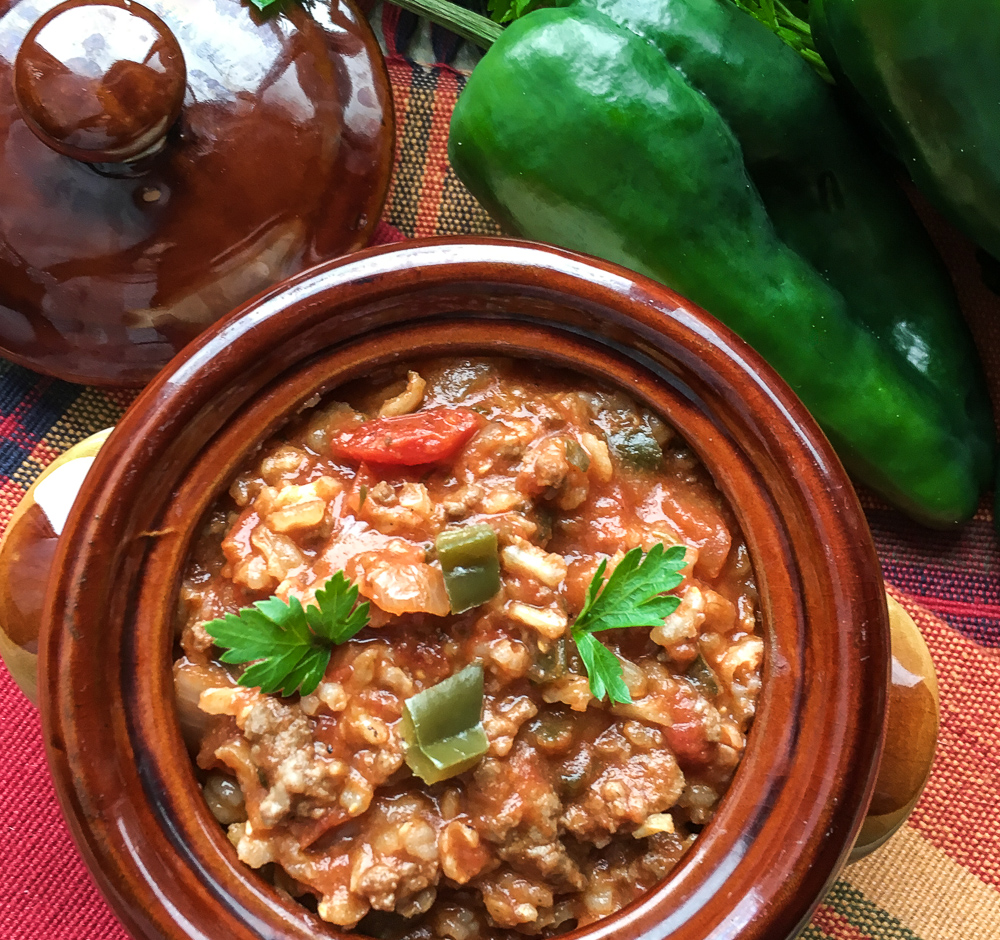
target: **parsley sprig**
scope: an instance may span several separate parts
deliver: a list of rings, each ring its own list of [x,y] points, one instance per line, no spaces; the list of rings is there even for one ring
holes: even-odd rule
[[[677,609],[680,602],[677,597],[664,594],[681,584],[686,549],[678,544],[667,549],[661,544],[656,544],[644,556],[640,547],[627,552],[605,583],[606,560],[602,561],[588,587],[584,606],[572,626],[571,633],[588,674],[591,692],[599,702],[607,695],[610,702],[628,704],[633,701],[623,678],[623,669],[618,657],[593,635],[604,630],[644,626],[653,627],[661,625],[666,617]]]
[[[308,694],[315,690],[325,673],[333,647],[349,640],[369,623],[369,602],[358,603],[358,589],[339,571],[316,592],[316,604],[304,608],[294,595],[286,603],[275,596],[203,625],[218,647],[225,649],[221,661],[236,664],[251,663],[239,679],[240,686],[259,687],[265,693]],[[629,550],[605,582],[606,560],[601,562],[588,587],[583,608],[572,625],[571,634],[587,672],[592,695],[598,699],[627,704],[632,702],[618,657],[593,635],[601,631],[634,627],[655,627],[678,608],[679,598],[665,594],[681,584],[686,551],[681,545],[667,548],[658,543],[644,555],[640,547]]]
[[[323,677],[330,658],[332,647],[344,643],[369,623],[369,602],[357,603],[359,589],[338,571],[316,593],[316,606],[303,607],[298,598],[292,596],[287,603],[275,597],[256,602],[252,606],[203,625],[219,647],[227,648],[221,661],[235,664],[252,663],[239,678],[239,685],[260,688],[265,694],[280,691],[285,697],[299,690],[303,695],[313,692]]]

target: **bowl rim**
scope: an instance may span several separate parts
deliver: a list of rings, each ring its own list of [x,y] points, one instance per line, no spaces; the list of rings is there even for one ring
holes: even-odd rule
[[[99,887],[135,937],[175,939],[217,936],[221,926],[233,937],[315,937],[317,921],[304,908],[282,902],[228,852],[221,832],[192,801],[192,770],[176,759],[180,742],[168,686],[170,617],[163,603],[164,578],[175,581],[199,514],[190,512],[192,487],[206,506],[253,446],[315,392],[317,375],[336,386],[358,365],[358,349],[392,362],[459,337],[468,349],[499,343],[603,375],[627,375],[643,401],[655,396],[696,423],[678,428],[704,460],[706,446],[725,458],[705,463],[732,504],[737,480],[755,480],[759,493],[735,504],[760,581],[762,553],[768,556],[765,681],[749,748],[716,817],[664,883],[615,914],[566,937],[789,938],[807,921],[848,855],[870,799],[883,738],[889,663],[887,615],[877,557],[858,500],[832,450],[798,399],[756,353],[712,317],[660,285],[616,266],[557,249],[505,239],[428,239],[377,248],[314,268],[250,301],[196,340],[136,399],[97,458],[61,537],[43,617],[39,693],[47,754],[64,814]],[[755,786],[772,801],[742,802]],[[532,314],[503,312],[518,301]],[[821,682],[810,681],[819,665],[828,668]],[[767,756],[754,742],[767,735]],[[746,531],[751,516],[761,531]]]

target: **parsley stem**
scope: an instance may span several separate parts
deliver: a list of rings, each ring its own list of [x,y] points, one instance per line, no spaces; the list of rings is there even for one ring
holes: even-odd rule
[[[503,28],[489,19],[446,0],[391,0],[395,5],[414,13],[450,30],[465,39],[474,43],[484,49],[488,49],[502,34]]]

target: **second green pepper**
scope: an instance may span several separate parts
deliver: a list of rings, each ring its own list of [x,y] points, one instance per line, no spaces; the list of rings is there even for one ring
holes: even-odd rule
[[[1000,7],[992,0],[810,0],[810,18],[817,47],[839,81],[850,85],[919,188],[989,253],[1000,260],[1000,67]]]

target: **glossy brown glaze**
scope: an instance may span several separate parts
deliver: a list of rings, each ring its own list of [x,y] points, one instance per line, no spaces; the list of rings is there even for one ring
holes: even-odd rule
[[[0,353],[31,368],[70,380],[109,385],[141,385],[205,327],[250,297],[288,275],[368,243],[387,191],[393,148],[393,121],[387,75],[374,35],[349,0],[309,6],[290,4],[266,19],[235,0],[148,0],[163,51],[175,37],[188,76],[180,116],[170,122],[161,150],[127,162],[84,163],[54,150],[53,144],[119,160],[160,132],[158,118],[169,112],[179,65],[166,51],[156,56],[164,71],[137,62],[128,30],[145,20],[134,13],[118,22],[124,2],[55,4],[52,0],[0,0],[0,260]],[[93,63],[108,65],[105,75],[83,79],[88,66],[70,40],[93,51]],[[99,24],[110,14],[116,33],[104,36]]]
[[[186,70],[183,55],[175,36],[161,19],[138,3],[121,0],[67,0],[41,17],[24,38],[14,63],[14,97],[27,124],[44,143],[66,156],[91,163],[128,161],[160,147],[180,112],[186,85]]]
[[[0,615],[3,625],[3,632],[12,643],[27,652],[37,654],[42,604],[58,536],[42,507],[32,501],[22,514],[17,525],[11,528],[4,541],[5,576],[0,586]]]
[[[264,296],[202,337],[144,391],[97,458],[57,550],[58,579],[47,596],[41,665],[42,713],[48,756],[64,811],[98,883],[136,938],[311,938],[337,935],[303,908],[276,893],[241,864],[201,798],[177,724],[170,669],[175,601],[183,564],[202,515],[253,449],[314,396],[386,363],[443,353],[525,356],[568,367],[624,388],[683,432],[730,502],[747,539],[762,597],[766,643],[764,685],[746,757],[716,815],[668,881],[623,911],[571,937],[788,939],[804,924],[846,859],[871,796],[883,734],[889,662],[887,616],[877,558],[857,499],[833,452],[797,399],[750,349],[725,328],[660,285],[606,264],[526,244],[472,240],[373,250],[314,272]]]
[[[862,858],[883,844],[903,824],[919,798],[929,775],[935,751],[939,724],[939,698],[936,674],[927,646],[913,620],[896,600],[888,596],[892,662],[888,707],[886,742],[869,810],[851,856],[852,861]]]
[[[9,520],[0,543],[0,654],[16,682],[31,701],[37,703],[37,660],[44,596],[52,575],[52,564],[58,537],[95,455],[111,429],[93,435],[73,446],[46,467],[25,494]]]

